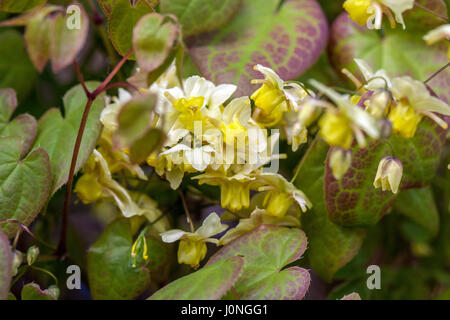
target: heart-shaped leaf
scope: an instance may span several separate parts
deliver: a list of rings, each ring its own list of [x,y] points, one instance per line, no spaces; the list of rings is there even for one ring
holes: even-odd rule
[[[434,236],[436,236],[439,230],[439,214],[435,202],[432,191],[430,187],[424,187],[426,188],[405,190],[400,193],[394,205],[395,210],[409,218],[419,225],[425,228]]]
[[[37,73],[27,54],[24,43],[23,37],[18,31],[13,30],[0,31],[0,88],[12,88],[17,92],[19,99],[23,99],[34,86],[35,81],[37,77]]]
[[[64,103],[65,117],[63,117],[58,109],[50,109],[42,116],[38,123],[38,134],[34,146],[41,147],[46,150],[50,158],[52,173],[51,193],[52,194],[67,182],[69,170],[76,138],[81,121],[82,116],[87,102],[87,98],[81,86],[77,85],[66,93],[63,99]],[[100,115],[105,103],[104,95],[99,95],[93,103],[87,122],[80,149],[75,171],[78,171],[86,161],[92,152],[98,139],[101,130]],[[87,86],[90,91],[98,87],[98,83],[88,81]]]
[[[0,300],[4,300],[7,299],[10,284],[12,276],[12,265],[13,257],[8,239],[4,232],[0,228]]]
[[[133,262],[131,252],[133,241],[130,223],[128,219],[119,219],[110,224],[104,231],[100,237],[91,247],[88,252],[87,260],[88,276],[91,293],[93,298],[99,300],[122,300],[133,299],[147,289],[150,283],[150,274],[148,269],[144,266],[133,267]]]
[[[112,6],[112,10],[109,19],[109,32],[110,38],[117,52],[123,56],[132,48],[133,43],[133,30],[138,21],[146,14],[153,12],[153,9],[148,5],[147,1],[138,1],[133,7],[129,0],[116,0],[116,4]],[[129,58],[135,59],[135,55],[133,53]]]
[[[297,267],[283,268],[287,265],[301,258],[307,246],[307,240],[303,231],[298,229],[292,229],[274,226],[262,225],[256,229],[238,238],[217,252],[208,262],[208,267],[237,255],[243,257],[245,262],[243,271],[241,276],[234,286],[236,292],[240,299],[299,300],[303,298],[309,288],[310,276],[307,270]]]
[[[427,47],[423,39],[426,30],[416,30],[412,32],[404,32],[401,28],[391,29],[386,29],[383,35],[358,25],[348,18],[348,14],[344,13],[337,18],[332,27],[331,33],[330,54],[332,62],[338,71],[345,67],[352,72],[357,72],[353,58],[363,59],[368,62],[374,70],[383,69],[391,76],[409,75],[416,79],[424,81],[448,62],[447,57],[447,45],[443,43]],[[447,87],[450,80],[450,69],[446,69],[427,84],[445,101],[450,103],[450,92]]]
[[[27,226],[31,223],[40,211],[48,199],[50,190],[51,180],[50,164],[48,156],[44,149],[40,148],[36,148],[23,159],[21,157],[23,147],[23,143],[21,137],[6,137],[0,139],[0,220],[11,219],[17,219]],[[17,229],[17,224],[13,223],[3,224],[3,229],[8,237],[12,237],[15,233]]]
[[[183,27],[183,33],[185,36],[189,36],[217,29],[222,26],[230,20],[240,7],[241,0],[162,0],[160,3],[161,12],[174,14],[178,18],[180,23]],[[202,17],[202,19],[198,19],[198,17]]]
[[[57,300],[57,298],[54,294],[54,293],[47,289],[43,290],[42,290],[38,284],[34,283],[30,283],[25,285],[22,289],[21,296],[22,300]]]
[[[327,21],[318,3],[314,0],[287,0],[278,11],[279,0],[243,0],[241,8],[234,18],[225,26],[219,30],[194,37],[188,41],[189,51],[194,62],[203,76],[216,83],[232,83],[238,85],[238,91],[235,95],[248,95],[258,87],[250,84],[251,79],[259,78],[261,76],[252,68],[256,64],[260,64],[273,69],[285,80],[290,80],[299,76],[314,63],[327,43],[328,32]]]
[[[140,68],[147,72],[150,72],[162,65],[168,56],[174,44],[179,32],[178,27],[173,20],[157,13],[151,13],[142,17],[136,25],[133,32],[133,46],[135,50],[136,58]]]
[[[445,140],[445,131],[426,117],[420,124],[414,137],[409,139],[403,138],[393,134],[387,142],[381,141],[371,141],[367,148],[353,147],[352,152],[352,163],[349,169],[341,180],[336,180],[328,163],[325,172],[325,196],[327,212],[332,221],[343,226],[354,226],[365,227],[375,224],[387,213],[396,197],[392,192],[374,188],[373,183],[380,160],[384,157],[389,156],[397,157],[403,163],[403,175],[400,189],[424,186],[434,177],[439,164]]]
[[[78,5],[79,11],[75,11],[68,14],[59,13],[55,15],[51,16],[52,21],[50,27],[50,55],[52,63],[52,68],[55,73],[72,64],[76,57],[83,47],[87,38],[89,27],[89,17],[84,9],[81,5]]]
[[[16,136],[22,138],[23,146],[21,157],[25,156],[28,152],[33,143],[37,133],[37,123],[34,117],[27,114],[23,114],[14,119],[12,122],[9,122],[11,117],[17,106],[17,98],[13,89],[0,89],[0,137]]]
[[[313,204],[313,208],[302,216],[302,225],[304,230],[308,237],[309,243],[307,254],[310,265],[317,274],[326,281],[330,282],[336,272],[350,261],[358,252],[362,244],[364,236],[364,230],[353,228],[344,228],[335,224],[329,219],[325,208],[324,191],[324,178],[325,162],[329,147],[323,140],[316,140],[310,147],[305,159],[301,164],[300,170],[297,178],[294,184],[300,189],[304,191]]]
[[[149,299],[152,300],[219,300],[227,291],[231,289],[241,275],[244,265],[244,259],[238,256],[234,256],[230,258],[207,266],[195,272],[172,282],[152,295]]]

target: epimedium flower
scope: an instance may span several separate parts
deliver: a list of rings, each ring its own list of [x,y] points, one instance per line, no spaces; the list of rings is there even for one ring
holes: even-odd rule
[[[414,0],[346,0],[343,5],[344,9],[350,14],[350,18],[362,26],[366,24],[373,26],[376,30],[381,28],[383,14],[386,14],[390,22],[392,28],[394,28],[396,23],[402,24],[404,30],[406,28],[403,17],[404,12],[414,7]],[[395,21],[392,15],[391,10],[395,16]]]
[[[290,109],[296,109],[298,103],[304,99],[309,94],[297,83],[291,83],[285,82],[271,69],[258,64],[253,68],[257,71],[263,74],[266,78],[262,79],[252,80],[252,84],[262,84],[262,86],[252,94],[251,98],[254,102],[257,109],[254,115],[255,120],[260,124],[266,127],[272,126],[278,123],[282,118],[284,113]]]
[[[396,158],[388,157],[384,157],[379,163],[376,175],[373,184],[375,188],[382,188],[382,191],[391,191],[395,194],[397,193],[399,188],[402,177],[403,170],[403,166],[400,160]]]
[[[161,233],[162,241],[167,243],[171,243],[180,240],[178,252],[178,262],[181,264],[187,264],[196,269],[205,257],[207,252],[206,242],[217,244],[219,243],[218,239],[210,238],[226,230],[228,226],[221,223],[219,216],[215,213],[211,213],[203,222],[201,226],[194,232],[187,232],[182,230],[176,229]]]
[[[319,125],[320,129],[319,133],[326,142],[331,146],[337,146],[346,149],[350,148],[355,138],[360,146],[363,147],[367,144],[364,133],[373,138],[380,138],[379,126],[375,118],[374,118],[363,109],[353,104],[349,95],[341,95],[315,80],[311,80],[311,84],[326,95],[336,104],[337,108],[325,104],[325,113],[319,121]]]
[[[438,113],[446,116],[450,116],[450,107],[443,101],[431,95],[426,86],[421,82],[413,79],[410,77],[406,76],[392,79],[392,86],[391,91],[395,101],[391,107],[388,117],[392,124],[393,132],[405,138],[410,138],[414,136],[418,125],[425,115],[434,121],[443,128],[447,129],[447,123],[434,113]]]
[[[342,178],[350,167],[352,159],[352,155],[350,150],[345,150],[334,146],[330,153],[329,160],[329,164],[332,171],[333,176],[338,180],[342,179]]]

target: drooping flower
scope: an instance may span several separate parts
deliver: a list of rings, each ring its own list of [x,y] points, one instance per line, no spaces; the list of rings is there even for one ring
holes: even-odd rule
[[[178,251],[178,262],[181,264],[187,264],[194,268],[198,268],[201,261],[205,258],[207,251],[206,242],[218,244],[218,239],[210,238],[228,229],[226,225],[221,223],[219,216],[215,213],[211,213],[203,222],[201,227],[194,232],[186,232],[182,230],[176,229],[161,233],[162,241],[167,243],[171,243],[180,240],[180,243]]]
[[[331,151],[329,158],[329,164],[331,168],[333,176],[338,180],[342,179],[342,178],[350,167],[352,159],[351,151],[338,148],[334,147]]]
[[[381,28],[383,13],[386,14],[393,29],[395,26],[395,22],[402,24],[404,30],[406,28],[403,17],[404,12],[414,7],[414,0],[346,0],[343,5],[344,9],[350,14],[350,18],[362,26],[366,24],[371,28],[379,29]],[[395,21],[392,15],[391,10],[395,16]]]
[[[399,188],[402,177],[403,170],[403,166],[400,160],[396,158],[388,157],[384,157],[379,163],[376,175],[373,184],[375,188],[382,188],[382,191],[391,191],[395,194],[397,193]]]
[[[337,146],[346,149],[350,148],[355,137],[360,146],[363,147],[367,144],[363,132],[373,138],[378,138],[380,134],[377,121],[365,111],[352,103],[349,95],[341,95],[333,90],[314,80],[311,80],[311,84],[330,98],[336,104],[337,108],[329,107],[319,121],[319,125],[320,129],[319,133],[330,146]]]
[[[420,122],[423,116],[427,116],[443,128],[447,130],[447,123],[434,113],[438,113],[446,116],[450,116],[450,106],[438,98],[432,96],[426,87],[422,82],[413,79],[410,77],[406,76],[392,79],[392,86],[391,91],[395,100],[388,115],[388,119],[392,122],[393,132],[405,138],[409,138],[413,137]]]
[[[446,25],[439,26],[438,28],[432,30],[426,34],[423,38],[426,42],[429,46],[430,45],[434,44],[442,40],[445,40],[450,41],[450,24],[446,24]],[[450,59],[450,42],[449,41],[448,57],[449,61]]]

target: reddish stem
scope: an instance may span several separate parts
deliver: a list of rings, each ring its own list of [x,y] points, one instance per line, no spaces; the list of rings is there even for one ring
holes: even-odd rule
[[[67,184],[63,211],[62,224],[59,244],[56,250],[56,254],[61,257],[66,253],[67,245],[66,247],[67,231],[68,219],[73,182],[75,169],[82,140],[88,117],[90,111],[93,103],[97,96],[105,90],[110,82],[121,68],[132,53],[134,49],[130,49],[128,52],[115,67],[105,80],[91,93],[87,88],[78,65],[75,61],[74,65],[78,78],[82,85],[88,99],[81,121],[76,140],[72,157]]]

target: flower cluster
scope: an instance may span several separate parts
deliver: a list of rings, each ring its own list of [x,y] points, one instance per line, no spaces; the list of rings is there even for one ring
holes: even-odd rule
[[[216,85],[200,76],[192,76],[179,83],[173,64],[150,88],[139,88],[138,94],[151,92],[158,97],[154,113],[154,126],[164,132],[166,138],[161,148],[151,154],[146,161],[159,176],[167,180],[173,189],[177,190],[186,174],[197,183],[220,187],[221,205],[226,211],[221,218],[241,219],[236,228],[229,229],[220,239],[212,238],[225,231],[226,227],[215,213],[208,216],[197,231],[163,230],[162,239],[166,242],[179,241],[178,261],[196,268],[205,256],[208,242],[219,245],[225,244],[262,224],[298,226],[300,214],[312,206],[306,195],[278,173],[278,160],[284,156],[277,151],[279,139],[285,139],[295,152],[301,144],[307,142],[310,128],[318,128],[318,134],[331,148],[329,159],[330,166],[336,179],[341,179],[352,164],[352,146],[365,147],[369,139],[384,139],[392,133],[405,138],[413,137],[419,122],[426,115],[443,127],[448,126],[436,113],[450,115],[450,106],[431,95],[423,83],[408,77],[390,78],[384,70],[373,72],[366,62],[357,59],[356,62],[364,78],[363,82],[350,75],[356,81],[357,89],[353,95],[342,94],[312,79],[310,83],[316,92],[297,82],[285,82],[271,69],[258,65],[254,68],[265,77],[251,82],[260,86],[251,96],[232,98],[237,86],[229,84]],[[124,170],[140,179],[147,179],[140,166],[131,163],[126,149],[118,150],[114,147],[113,136],[118,127],[117,116],[121,106],[132,98],[131,93],[121,90],[118,98],[110,98],[101,118],[104,128],[99,144],[83,170],[84,174],[77,184],[76,191],[83,202],[90,203],[103,198],[112,198],[125,216],[142,215],[150,209],[140,207],[121,184],[112,178],[112,173]],[[373,186],[397,193],[401,181],[402,167],[400,160],[389,157],[381,160]],[[151,210],[159,211],[155,204]],[[252,198],[251,191],[257,192]]]

